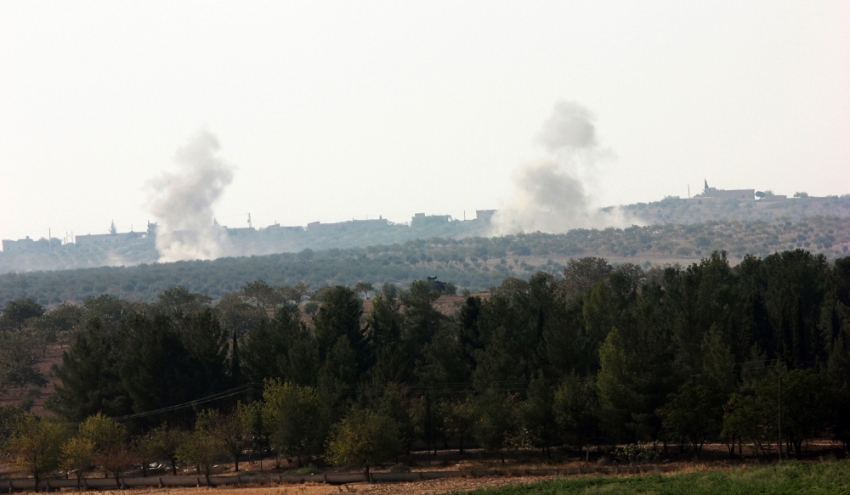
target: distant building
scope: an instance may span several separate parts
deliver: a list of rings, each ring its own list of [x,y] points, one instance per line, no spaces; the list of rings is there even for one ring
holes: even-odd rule
[[[30,250],[35,247],[35,242],[28,235],[25,239],[15,240],[2,240],[2,246],[4,252],[17,252]]]
[[[419,227],[433,225],[437,225],[447,223],[451,220],[451,216],[447,215],[426,215],[423,213],[416,213],[411,221],[411,227]]]
[[[106,243],[123,243],[143,236],[142,234],[134,232],[125,233],[84,235],[79,235],[75,236],[75,243],[78,245],[86,245]]]
[[[267,235],[274,235],[278,236],[290,234],[300,233],[304,233],[304,228],[300,226],[282,226],[278,224],[274,224],[260,230]]]
[[[485,221],[489,222],[495,214],[497,210],[492,209],[490,210],[476,210],[476,219],[478,220]]]
[[[232,228],[224,227],[229,236],[250,235],[256,233],[255,229],[251,227],[236,228]]]
[[[755,189],[725,190],[709,187],[706,179],[703,193],[696,197],[702,199],[709,198],[713,198],[725,200],[751,201],[755,201]]]
[[[46,250],[51,248],[51,244],[55,247],[59,247],[62,245],[62,241],[57,238],[53,238],[50,240],[43,238],[35,241],[28,236],[26,238],[17,240],[2,240],[2,244],[3,252],[22,252],[38,250]]]
[[[348,232],[365,231],[373,230],[387,227],[389,224],[386,219],[381,218],[377,219],[359,220],[354,220],[342,222],[330,223],[312,222],[307,224],[307,232],[313,232],[344,231]]]

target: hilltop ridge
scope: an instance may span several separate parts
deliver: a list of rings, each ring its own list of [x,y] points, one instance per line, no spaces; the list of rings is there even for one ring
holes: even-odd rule
[[[697,256],[709,246],[704,240],[681,244],[674,237],[636,244],[627,239],[633,234],[648,236],[648,226],[726,225],[721,230],[748,229],[736,224],[798,225],[803,230],[800,242],[783,242],[782,249],[789,246],[810,248],[812,242],[830,255],[832,244],[840,243],[831,224],[840,219],[850,218],[850,195],[819,198],[811,197],[788,198],[773,195],[760,199],[724,197],[721,189],[720,196],[700,195],[686,199],[668,197],[660,201],[605,208],[610,211],[616,207],[632,227],[621,229],[623,240],[612,239],[613,243],[622,245],[622,249],[600,250],[594,247],[582,247],[581,252],[603,255],[634,256],[639,253],[662,258]],[[447,215],[416,214],[409,223],[396,224],[385,219],[357,220],[334,223],[313,222],[304,227],[287,227],[276,224],[263,228],[227,228],[227,257],[250,256],[300,252],[306,250],[344,249],[407,243],[414,240],[438,238],[455,240],[493,235],[491,221],[496,210],[479,210],[474,220],[456,220]],[[3,241],[4,250],[0,255],[0,273],[126,266],[155,263],[161,258],[155,244],[156,229],[153,224],[146,232],[112,233],[76,237],[75,242],[67,242],[57,239]],[[766,245],[755,247],[741,239],[742,235],[732,235],[729,243],[719,247],[733,252],[764,253]],[[816,221],[800,223],[806,218],[822,218]],[[678,230],[665,227],[669,233]]]

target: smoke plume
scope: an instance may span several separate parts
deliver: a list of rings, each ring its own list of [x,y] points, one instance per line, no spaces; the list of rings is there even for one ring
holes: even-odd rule
[[[234,168],[216,155],[220,145],[217,138],[207,131],[202,131],[176,153],[175,159],[178,169],[176,173],[163,172],[161,176],[150,181],[148,185],[151,191],[150,211],[157,220],[156,246],[159,253],[161,262],[200,259],[214,259],[228,253],[229,243],[226,231],[214,221],[212,206],[232,181]]]
[[[546,156],[523,165],[514,174],[515,196],[495,214],[491,222],[496,235],[538,231],[552,233],[559,233],[578,228],[601,228],[615,226],[624,226],[628,223],[618,210],[603,211],[594,207],[588,184],[594,181],[597,161],[609,155],[608,151],[599,147],[593,115],[584,107],[574,102],[558,102],[541,130],[538,140],[547,152]]]

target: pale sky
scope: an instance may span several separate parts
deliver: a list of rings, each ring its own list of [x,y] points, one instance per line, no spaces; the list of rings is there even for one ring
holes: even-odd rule
[[[219,224],[244,227],[250,211],[256,227],[375,218],[406,222],[415,212],[473,218],[475,209],[497,208],[512,196],[514,170],[544,154],[536,138],[557,101],[574,101],[593,112],[599,144],[614,156],[600,165],[592,190],[599,205],[647,202],[698,191],[705,177],[715,187],[769,189],[778,194],[850,194],[850,1],[514,1],[261,2],[247,1],[4,1],[0,2],[0,238],[42,237],[105,232],[113,219],[119,231],[143,230],[150,215],[145,183],[174,167],[175,151],[204,129],[219,137],[221,158],[237,166],[232,181],[214,208]]]

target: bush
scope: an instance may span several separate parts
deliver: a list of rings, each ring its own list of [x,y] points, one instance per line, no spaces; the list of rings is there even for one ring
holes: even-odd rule
[[[394,465],[390,468],[389,472],[394,473],[405,473],[410,472],[410,467],[407,465],[403,463],[399,463],[399,464]]]
[[[622,462],[635,463],[652,462],[657,460],[659,455],[657,443],[650,444],[636,443],[634,444],[628,444],[623,447],[617,449],[616,454],[618,460]]]
[[[314,465],[313,464],[309,464],[309,465],[301,468],[296,471],[296,474],[301,475],[312,475],[319,474],[319,469]]]

